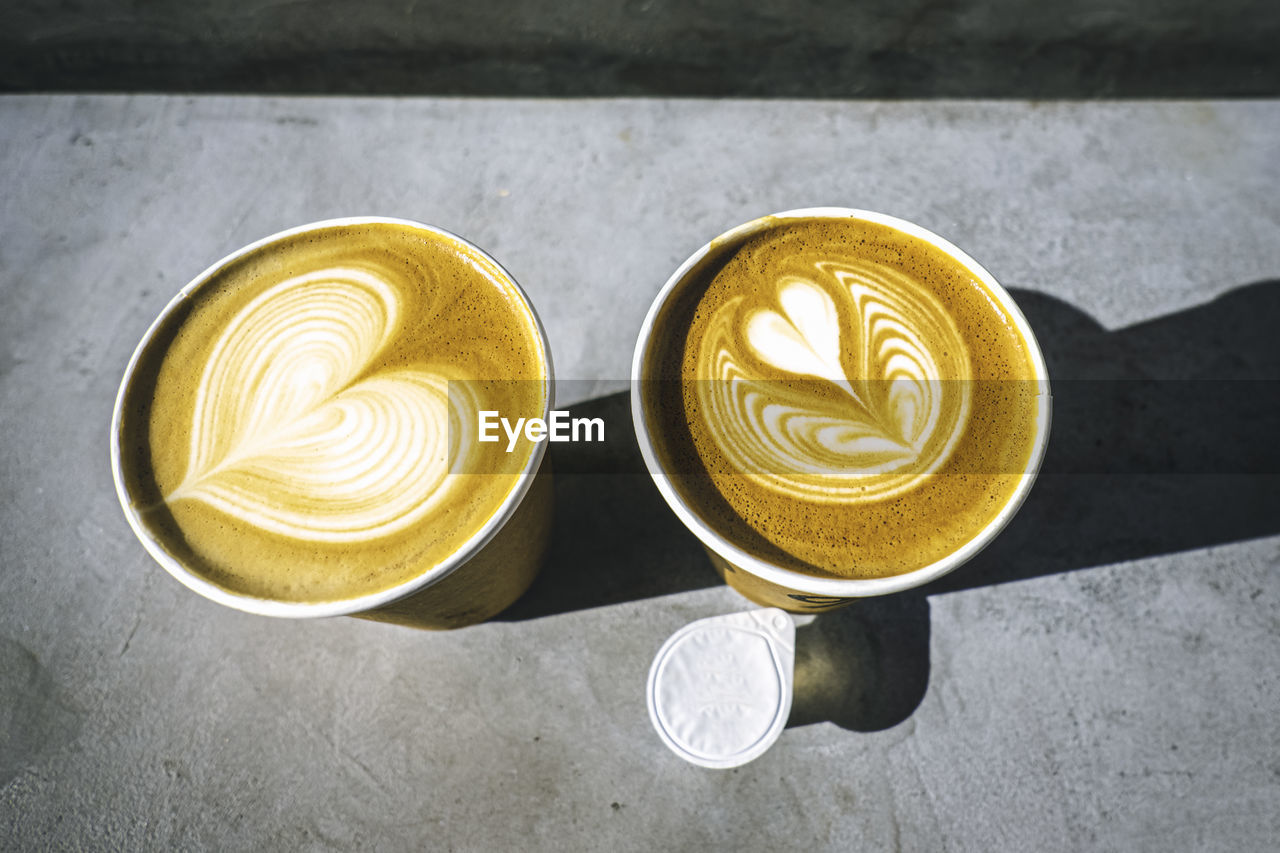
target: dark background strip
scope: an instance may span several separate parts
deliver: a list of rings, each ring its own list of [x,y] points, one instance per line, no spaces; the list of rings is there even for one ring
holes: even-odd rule
[[[683,0],[530,0],[526,2],[418,0],[247,0],[9,0],[0,6],[0,91],[178,92],[544,96],[731,96],[797,98],[896,98],[900,97],[1095,98],[1259,97],[1280,95],[1280,4],[1267,0],[1076,0],[1067,4],[1029,0],[876,0],[872,2]]]

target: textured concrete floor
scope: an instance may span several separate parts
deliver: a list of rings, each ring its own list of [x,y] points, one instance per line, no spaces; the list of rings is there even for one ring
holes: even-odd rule
[[[1220,850],[1266,849],[1280,833],[1280,514],[1275,477],[1210,467],[1191,474],[1058,463],[996,546],[936,586],[822,616],[798,633],[800,681],[790,727],[766,756],[733,772],[694,769],[667,752],[650,727],[641,693],[652,654],[687,621],[746,606],[721,586],[629,457],[625,382],[634,336],[655,291],[686,254],[723,229],[765,212],[815,204],[857,205],[912,219],[954,240],[1019,294],[1057,375],[1265,377],[1274,364],[1280,265],[1280,103],[1075,104],[388,100],[26,96],[0,103],[0,847],[596,849]],[[419,218],[466,235],[501,259],[526,287],[548,327],[565,405],[606,415],[615,456],[562,458],[556,539],[545,576],[506,619],[442,635],[348,619],[290,623],[236,613],[193,596],[150,561],[125,524],[110,486],[106,439],[112,396],[129,353],[152,318],[186,280],[227,251],[288,225],[363,212]],[[1069,454],[1092,453],[1087,415],[1066,408],[1054,440]],[[1138,416],[1122,463],[1167,440]]]

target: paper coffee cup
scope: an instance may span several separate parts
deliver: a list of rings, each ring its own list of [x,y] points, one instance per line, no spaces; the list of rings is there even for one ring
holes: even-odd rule
[[[145,333],[128,364],[117,395],[110,432],[110,459],[116,491],[130,526],[147,551],[172,576],[192,590],[217,603],[251,613],[277,617],[299,618],[347,615],[432,629],[460,627],[487,619],[509,606],[528,588],[538,571],[550,537],[552,503],[550,467],[545,457],[546,443],[537,443],[512,488],[483,525],[449,555],[419,575],[392,587],[342,600],[315,602],[285,601],[239,594],[207,580],[173,554],[143,521],[129,488],[123,465],[124,443],[122,424],[126,395],[141,361],[161,329],[209,281],[240,259],[288,239],[326,228],[383,224],[423,230],[457,244],[488,262],[518,295],[533,329],[545,369],[542,416],[545,420],[553,405],[553,372],[549,345],[544,328],[524,290],[500,264],[476,245],[443,229],[408,220],[380,217],[352,217],[317,222],[279,232],[231,253],[199,274],[174,297]]]
[[[1032,329],[1008,292],[982,266],[950,242],[914,224],[883,214],[847,208],[824,207],[792,210],[757,219],[730,230],[700,248],[675,271],[655,298],[639,334],[632,365],[632,407],[634,426],[643,459],[663,497],[682,522],[704,545],[715,568],[733,588],[756,603],[797,612],[818,612],[837,608],[857,598],[890,593],[920,586],[951,572],[982,550],[1013,517],[1031,489],[1047,446],[1051,417],[1051,396],[1044,361]],[[804,574],[749,553],[719,533],[691,507],[673,484],[671,473],[664,470],[655,447],[655,432],[663,427],[649,415],[645,395],[654,379],[646,373],[655,340],[655,326],[665,305],[714,249],[733,243],[788,219],[845,218],[886,226],[934,246],[966,269],[987,288],[1007,320],[1021,336],[1032,361],[1037,387],[1034,437],[1028,461],[1013,492],[1000,511],[969,540],[941,559],[897,575],[869,578],[835,578]]]

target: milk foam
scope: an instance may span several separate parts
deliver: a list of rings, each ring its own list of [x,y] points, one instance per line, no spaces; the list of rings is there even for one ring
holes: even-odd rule
[[[771,491],[812,501],[854,503],[890,498],[909,490],[944,465],[964,430],[971,402],[967,381],[971,374],[964,339],[942,303],[899,271],[868,260],[814,260],[806,275],[784,274],[765,288],[766,298],[739,296],[727,300],[712,314],[696,355],[696,377],[699,411],[707,431],[731,466]]]
[[[396,289],[377,275],[358,268],[332,267],[285,279],[246,304],[219,334],[202,373],[195,400],[186,473],[181,482],[165,496],[167,502],[197,500],[259,529],[309,542],[354,543],[388,535],[420,521],[447,495],[457,478],[449,473],[450,460],[473,450],[476,407],[460,383],[450,401],[448,368],[370,370],[398,330],[401,305]]]

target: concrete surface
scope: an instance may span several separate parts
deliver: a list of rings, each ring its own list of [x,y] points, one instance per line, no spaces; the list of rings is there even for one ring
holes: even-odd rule
[[[0,91],[110,91],[527,95],[684,95],[871,98],[922,97],[1215,97],[1280,95],[1280,5],[1259,0],[1075,0],[1069,4],[1016,0],[654,0],[373,0],[75,0],[7,0],[0,8]]]
[[[845,103],[27,96],[0,101],[0,848],[200,848],[553,849],[1262,850],[1280,836],[1280,504],[1274,455],[1212,457],[1190,471],[1159,466],[1177,442],[1233,445],[1230,419],[1108,404],[1064,405],[1054,436],[1056,459],[1013,526],[980,558],[934,586],[820,617],[798,633],[800,681],[790,726],[762,759],[732,772],[698,770],[668,753],[650,727],[641,693],[652,654],[683,623],[746,606],[717,580],[635,465],[624,392],[633,339],[654,292],[691,250],[727,227],[766,212],[821,203],[881,209],[941,232],[982,261],[1025,304],[1058,380],[1091,377],[1275,380],[1280,269],[1280,103]],[[133,345],[174,291],[223,253],[288,225],[362,212],[412,217],[452,229],[490,250],[523,282],[549,329],[565,405],[606,415],[612,450],[561,452],[556,539],[545,576],[505,619],[444,635],[346,619],[292,623],[235,613],[192,595],[150,561],[125,525],[109,481],[106,432],[115,388]]]

